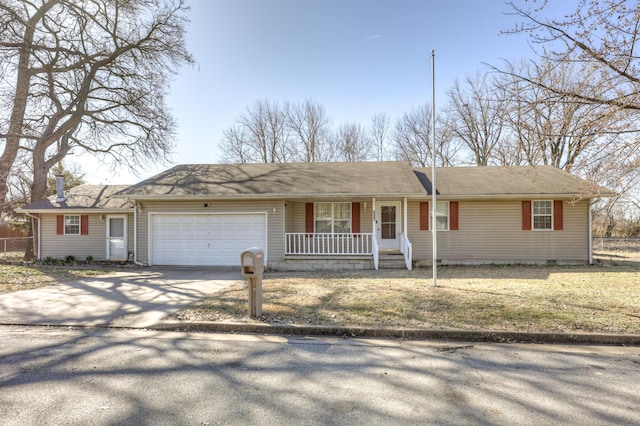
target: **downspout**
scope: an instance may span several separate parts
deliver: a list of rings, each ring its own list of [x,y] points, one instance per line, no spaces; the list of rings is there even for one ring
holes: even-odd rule
[[[138,209],[138,204],[134,205],[134,236],[133,240],[134,248],[134,257],[133,261],[135,265],[142,266],[149,266],[147,265],[142,263],[137,260],[137,223],[138,219],[137,215]]]
[[[37,233],[38,237],[37,238],[37,260],[41,260],[41,229],[40,218],[28,212],[25,212],[27,216],[32,218],[36,220],[38,224],[38,229]]]

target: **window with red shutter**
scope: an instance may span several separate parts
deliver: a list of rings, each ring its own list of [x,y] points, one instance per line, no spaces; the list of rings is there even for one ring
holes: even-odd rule
[[[88,221],[88,215],[81,215],[80,220],[80,234],[83,235],[87,235],[89,234]]]
[[[522,230],[531,230],[532,228],[531,200],[524,200],[526,201],[522,201]]]
[[[312,234],[314,231],[314,203],[306,203],[305,208],[305,232],[308,233]]]
[[[458,202],[456,201],[450,201],[449,205],[450,223],[450,228],[448,228],[452,231],[457,230],[459,230],[458,217],[459,217],[458,208]]]
[[[562,200],[554,200],[554,210],[553,208],[554,214],[554,230],[563,230],[563,204]]]
[[[56,218],[56,234],[59,235],[63,235],[64,233],[64,216],[62,215],[57,215]]]
[[[353,203],[352,204],[352,216],[351,218],[352,222],[351,227],[352,225],[352,233],[355,234],[359,234],[360,232],[360,204],[359,202],[355,202]]]
[[[429,230],[429,202],[420,202],[420,230]]]

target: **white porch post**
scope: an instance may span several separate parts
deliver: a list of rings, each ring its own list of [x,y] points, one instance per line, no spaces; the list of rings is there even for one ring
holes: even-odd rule
[[[407,197],[404,197],[403,210],[403,219],[404,223],[403,224],[404,234],[405,238],[409,239],[408,238],[408,231],[407,220],[408,216],[407,209]]]
[[[374,269],[378,271],[379,265],[379,257],[377,240],[376,217],[376,200],[374,196],[372,199],[372,248],[374,263]]]
[[[374,236],[374,239],[376,236],[376,200],[374,196],[372,199],[372,232]]]

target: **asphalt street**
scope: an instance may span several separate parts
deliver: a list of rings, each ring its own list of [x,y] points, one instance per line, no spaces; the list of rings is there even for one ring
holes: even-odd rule
[[[143,330],[70,328],[0,325],[0,425],[229,425],[436,424],[477,425],[528,424],[623,425],[640,424],[640,347],[513,344],[326,338],[169,332]]]

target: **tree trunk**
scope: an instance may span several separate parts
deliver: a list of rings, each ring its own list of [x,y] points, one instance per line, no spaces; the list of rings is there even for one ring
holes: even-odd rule
[[[6,140],[4,151],[0,157],[0,203],[5,203],[8,192],[7,180],[10,175],[19,150],[21,136],[23,132],[24,120],[29,94],[31,75],[29,64],[32,52],[32,46],[36,25],[52,7],[56,4],[56,0],[50,0],[39,9],[29,20],[26,24],[23,39],[24,41],[20,49],[19,54],[13,104]]]
[[[23,257],[23,261],[29,262],[35,259],[35,248],[39,242],[37,238],[37,234],[38,233],[34,232],[35,227],[34,225],[35,219],[31,218],[31,220],[28,224],[27,235],[32,236],[31,244],[26,244],[25,252]]]

